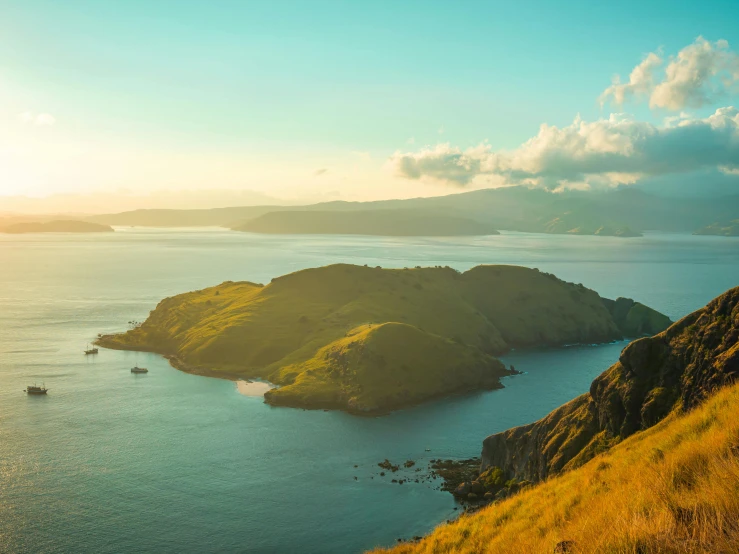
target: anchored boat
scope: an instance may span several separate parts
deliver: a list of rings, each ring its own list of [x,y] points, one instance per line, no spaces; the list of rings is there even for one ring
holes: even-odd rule
[[[133,373],[140,373],[138,374],[144,373],[148,373],[148,369],[139,367],[138,366],[134,366],[130,371]]]
[[[40,387],[34,384],[33,386],[29,385],[25,391],[27,394],[36,395],[43,395],[47,394],[48,389],[42,384],[42,386]]]
[[[88,344],[88,348],[84,350],[85,355],[95,355],[99,352],[97,347],[94,347]]]

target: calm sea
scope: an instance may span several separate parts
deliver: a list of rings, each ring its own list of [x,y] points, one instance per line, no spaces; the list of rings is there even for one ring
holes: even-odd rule
[[[445,400],[377,418],[357,418],[343,413],[270,408],[259,398],[242,396],[233,382],[182,374],[155,355],[102,350],[97,357],[85,357],[81,351],[97,334],[125,330],[128,321],[143,319],[162,297],[231,280],[269,281],[272,277],[303,268],[341,262],[387,266],[448,265],[463,270],[482,263],[505,263],[536,267],[587,286],[608,297],[631,296],[678,319],[739,282],[739,239],[661,234],[632,239],[508,234],[492,237],[451,239],[259,236],[215,229],[183,230],[122,229],[111,235],[0,235],[0,552],[283,552],[350,553],[428,532],[434,525],[457,514],[452,498],[429,483],[396,485],[379,475],[378,461],[415,459],[423,468],[430,458],[478,456],[485,435],[534,420],[587,389],[591,379],[616,360],[625,343],[514,353],[505,358],[527,374],[505,379],[506,389]],[[35,382],[51,388],[47,397],[27,397],[22,390]],[[132,375],[128,369],[136,363],[149,367],[149,375]]]

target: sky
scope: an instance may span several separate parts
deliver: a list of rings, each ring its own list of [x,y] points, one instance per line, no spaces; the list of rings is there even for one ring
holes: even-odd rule
[[[280,201],[360,200],[445,194],[466,189],[516,184],[550,188],[596,188],[653,181],[693,180],[706,175],[739,179],[739,117],[731,107],[739,105],[739,2],[585,1],[328,1],[0,0],[0,212],[21,206],[17,197],[96,198],[105,205],[124,197],[134,204],[170,197],[175,204],[230,204],[247,191]]]

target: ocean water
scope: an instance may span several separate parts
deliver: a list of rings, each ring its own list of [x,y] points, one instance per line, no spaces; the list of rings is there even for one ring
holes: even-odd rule
[[[616,360],[625,343],[513,352],[504,358],[526,374],[504,379],[505,389],[442,400],[377,418],[354,417],[343,413],[270,408],[259,398],[240,394],[236,383],[180,373],[156,355],[101,350],[99,356],[85,357],[81,350],[98,334],[125,330],[128,320],[142,320],[162,297],[231,280],[269,281],[272,277],[303,268],[339,262],[387,266],[447,265],[464,270],[481,263],[508,263],[534,267],[583,284],[608,297],[630,296],[678,319],[739,282],[739,239],[656,233],[633,239],[556,236],[510,233],[491,237],[440,239],[406,238],[261,236],[214,229],[178,230],[122,229],[111,235],[0,235],[0,552],[252,552],[351,553],[427,532],[438,523],[457,514],[452,497],[432,483],[394,484],[379,475],[378,461],[414,459],[421,468],[432,458],[476,456],[485,435],[534,420],[588,389],[590,380]],[[34,381],[51,389],[47,397],[28,397],[21,391]],[[149,367],[148,375],[132,375],[128,369],[135,364]]]

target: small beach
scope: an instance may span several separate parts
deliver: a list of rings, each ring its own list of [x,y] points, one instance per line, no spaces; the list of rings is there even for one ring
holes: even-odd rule
[[[263,397],[266,392],[277,387],[269,382],[258,381],[238,380],[236,382],[237,389],[240,394],[251,397]]]

